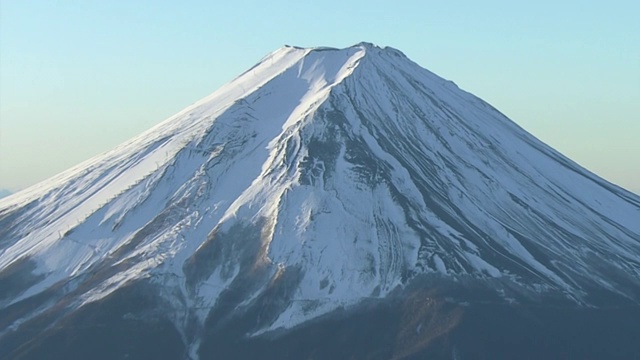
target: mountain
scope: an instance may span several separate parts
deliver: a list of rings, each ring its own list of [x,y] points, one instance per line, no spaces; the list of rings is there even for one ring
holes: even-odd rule
[[[533,137],[485,102],[415,64],[398,50],[362,43],[345,49],[284,47],[273,52],[230,83],[134,139],[0,202],[0,357],[16,359],[121,358],[177,359],[260,358],[286,359],[347,358],[632,358],[640,355],[640,290],[640,197],[599,178]]]

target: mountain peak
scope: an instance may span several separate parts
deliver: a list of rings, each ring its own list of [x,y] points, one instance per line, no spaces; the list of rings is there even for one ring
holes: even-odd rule
[[[380,47],[372,43],[368,42],[362,41],[346,48],[340,48],[325,46],[308,47],[304,47],[292,45],[285,44],[284,47],[286,48],[290,48],[302,50],[343,50],[350,48],[375,48],[380,49]]]
[[[382,47],[377,45],[373,43],[363,41],[348,47],[344,48],[339,48],[326,46],[310,47],[305,47],[290,45],[284,45],[282,49],[289,49],[305,51],[309,52],[314,51],[332,51],[336,52],[358,50],[365,50],[377,52],[389,52],[404,55],[400,50],[388,46]]]
[[[359,47],[367,49],[381,49],[378,45],[368,42],[362,41],[364,42],[360,42],[352,46],[353,47]]]

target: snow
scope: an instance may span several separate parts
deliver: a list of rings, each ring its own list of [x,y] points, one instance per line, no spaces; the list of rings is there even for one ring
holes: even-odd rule
[[[185,313],[173,319],[179,326],[193,322],[202,326],[224,292],[244,281],[251,285],[237,307],[247,307],[290,274],[298,274],[298,281],[272,322],[262,325],[253,335],[296,325],[339,308],[356,305],[364,299],[384,297],[407,282],[402,274],[435,274],[440,277],[508,280],[531,290],[558,289],[573,299],[582,299],[590,287],[627,294],[606,272],[590,267],[593,256],[610,260],[628,282],[640,285],[640,198],[596,177],[537,140],[481,100],[410,61],[397,50],[363,43],[344,49],[282,47],[222,88],[130,141],[31,188],[0,201],[0,224],[7,229],[0,237],[0,272],[25,257],[35,261],[43,279],[7,302],[12,304],[98,269],[119,269],[90,285],[74,307],[102,299],[126,285],[144,278],[162,285],[162,297]],[[207,252],[213,238],[233,256],[213,259],[197,257]],[[198,258],[203,276],[193,281],[185,267]],[[251,235],[232,237],[238,227]],[[197,337],[189,349],[196,354]]]
[[[443,274],[447,274],[447,271],[446,266],[443,261],[438,255],[434,255],[433,258],[435,264],[436,270]]]

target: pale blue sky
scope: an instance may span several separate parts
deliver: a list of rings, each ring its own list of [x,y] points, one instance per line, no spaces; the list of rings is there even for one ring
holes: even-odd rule
[[[159,122],[222,85],[281,45],[345,47],[362,41],[398,48],[414,61],[491,103],[520,125],[577,162],[610,181],[640,194],[640,2],[636,1],[540,1],[534,2],[500,1],[303,1],[237,1],[221,3],[210,1],[77,0],[57,1],[0,0],[0,188],[18,189],[29,186],[94,155],[111,148]]]

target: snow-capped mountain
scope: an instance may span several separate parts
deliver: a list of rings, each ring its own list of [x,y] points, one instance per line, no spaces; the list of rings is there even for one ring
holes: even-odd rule
[[[640,197],[602,180],[536,139],[487,103],[415,64],[397,50],[363,43],[345,49],[284,47],[273,52],[230,83],[131,141],[46,181],[0,201],[0,325],[0,341],[13,356],[31,356],[25,338],[34,328],[43,333],[76,326],[75,314],[99,311],[126,292],[153,294],[154,305],[122,314],[126,320],[144,319],[152,309],[173,328],[184,347],[184,358],[198,358],[215,330],[224,328],[239,314],[252,314],[241,335],[246,338],[268,338],[365,303],[400,297],[409,289],[438,287],[445,283],[463,289],[481,288],[495,295],[494,301],[510,304],[554,302],[578,307],[635,306],[640,302]],[[469,302],[469,295],[456,295],[453,303]]]

